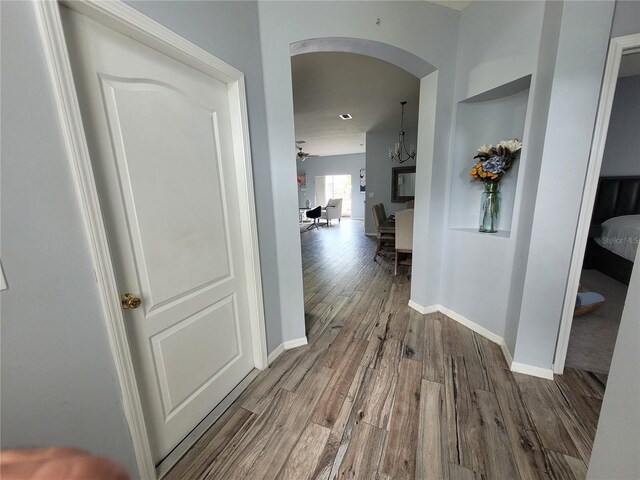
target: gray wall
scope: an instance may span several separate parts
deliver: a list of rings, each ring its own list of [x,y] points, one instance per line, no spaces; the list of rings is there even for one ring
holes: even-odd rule
[[[1,2],[2,68],[1,222],[2,234],[1,254],[9,289],[1,293],[1,404],[1,447],[68,445],[87,449],[95,453],[116,458],[135,476],[136,468],[131,441],[122,406],[119,386],[107,340],[107,335],[80,210],[60,129],[48,71],[43,52],[33,4],[29,2]]]
[[[636,1],[620,0],[615,2],[615,8],[610,37],[615,37],[638,33],[640,32],[640,2]]]
[[[548,369],[552,367],[578,218],[608,43],[614,3],[595,2],[564,2],[556,65],[554,75],[544,148],[532,227],[526,272],[514,357],[516,362]]]
[[[628,479],[633,480],[640,478],[640,393],[640,376],[637,369],[640,364],[640,296],[631,294],[626,299],[613,356],[605,394],[601,410],[587,477],[588,480]],[[638,250],[632,275],[629,286],[629,292],[640,292],[640,250]]]
[[[618,79],[613,103],[600,176],[617,176],[640,175],[640,75]]]
[[[474,2],[462,11],[460,23],[456,77],[455,100],[459,102],[487,91],[491,91],[520,78],[531,75],[532,85],[528,95],[525,90],[514,96],[486,103],[461,103],[454,105],[455,119],[454,149],[449,157],[446,171],[439,181],[446,187],[446,206],[448,222],[443,227],[442,265],[438,273],[442,277],[438,302],[503,338],[506,329],[515,247],[518,240],[517,231],[521,213],[523,188],[536,174],[530,156],[534,105],[538,105],[540,92],[536,87],[537,71],[546,5],[542,2]],[[479,214],[481,185],[470,183],[468,173],[476,147],[483,143],[494,143],[511,135],[520,137],[524,145],[517,167],[504,178],[505,198],[513,203],[503,214],[512,217],[503,223],[511,228],[510,235],[493,236],[476,232]],[[486,35],[486,25],[491,23],[501,24],[501,30],[495,35]],[[484,301],[485,292],[477,285],[491,285],[493,294],[490,302]],[[488,258],[491,266],[487,267]]]
[[[530,106],[529,110],[531,119],[527,136],[527,162],[520,162],[521,175],[527,180],[521,184],[520,212],[517,223],[512,230],[512,234],[516,240],[513,263],[511,271],[511,287],[507,307],[504,340],[512,357],[515,349],[520,310],[524,288],[527,263],[527,257],[532,231],[534,208],[542,160],[553,81],[553,76],[556,63],[558,42],[562,18],[563,2],[546,2],[540,44],[540,51],[536,67],[536,73],[532,79],[531,94],[535,101]]]
[[[298,191],[298,205],[303,208],[307,199],[311,201],[311,206],[317,206],[315,202],[315,189],[314,176],[337,175],[351,175],[352,189],[352,218],[356,219],[360,219],[364,218],[364,193],[360,193],[360,170],[365,168],[365,153],[352,154],[332,156],[307,158],[304,162],[297,160],[297,172],[304,171],[306,174],[307,182],[305,191]]]
[[[416,165],[416,160],[411,160],[401,164],[389,160],[388,151],[398,140],[398,130],[388,130],[390,131],[366,132],[366,155],[367,189],[365,203],[365,233],[374,235],[376,231],[372,214],[372,205],[383,202],[387,216],[395,212],[406,208],[406,203],[392,203],[391,199],[392,179],[392,168]],[[416,130],[405,126],[407,149],[411,144],[416,145]]]

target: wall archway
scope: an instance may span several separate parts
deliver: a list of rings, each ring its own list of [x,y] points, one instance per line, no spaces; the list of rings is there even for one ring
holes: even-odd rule
[[[420,57],[403,49],[386,43],[359,38],[345,37],[324,37],[298,41],[290,45],[291,56],[309,53],[326,52],[334,52],[353,53],[373,57],[390,63],[410,73],[420,79],[436,71],[436,67]]]
[[[438,304],[442,242],[440,232],[444,224],[444,204],[447,194],[445,182],[434,180],[446,176],[450,145],[459,15],[452,10],[426,2],[406,2],[400,10],[394,2],[332,2],[329,8],[327,2],[259,2],[259,20],[269,158],[269,165],[272,184],[272,208],[275,213],[273,224],[268,226],[264,234],[275,239],[275,249],[272,256],[278,275],[270,280],[279,295],[271,304],[278,306],[282,333],[281,339],[271,336],[270,348],[277,344],[292,345],[305,342],[304,299],[297,206],[296,165],[292,153],[295,140],[291,70],[292,45],[300,52],[331,48],[338,51],[354,50],[367,55],[366,48],[381,47],[394,55],[378,54],[382,59],[418,75],[432,72],[421,77],[419,109],[417,187],[417,211],[413,234],[421,238],[421,252],[414,252],[412,300],[421,305]],[[341,39],[338,46],[335,39]]]
[[[419,115],[417,129],[418,133],[416,171],[417,176],[416,195],[416,217],[430,210],[430,196],[435,142],[436,108],[438,93],[438,69],[426,60],[406,50],[390,44],[363,38],[345,37],[318,37],[295,41],[290,44],[290,57],[311,53],[326,52],[350,53],[368,56],[391,64],[411,74],[420,80]],[[415,247],[414,256],[419,262],[414,262],[414,272],[418,271],[418,278],[425,276],[423,272],[426,268],[428,257],[425,241]],[[427,239],[429,230],[429,214],[415,219],[414,232],[422,238]],[[287,183],[293,185],[293,177],[297,172],[291,171],[292,181]],[[293,103],[293,90],[290,98]],[[295,141],[292,135],[291,144]],[[299,235],[296,229],[295,235]]]

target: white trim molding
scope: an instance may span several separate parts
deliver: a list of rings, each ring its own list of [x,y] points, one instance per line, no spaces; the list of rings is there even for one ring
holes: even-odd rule
[[[308,340],[306,336],[305,336],[303,337],[302,337],[290,340],[284,341],[283,345],[285,350],[288,350],[307,345],[308,344]]]
[[[285,348],[284,343],[282,343],[276,347],[268,356],[268,362],[270,366],[285,350]]]
[[[591,220],[596,195],[615,92],[620,65],[622,57],[625,53],[630,53],[640,48],[640,34],[634,34],[611,39],[606,62],[599,103],[582,199],[573,251],[556,347],[553,370],[557,374],[562,374],[564,370],[576,299]]]
[[[155,480],[158,476],[152,455],[139,392],[119,299],[111,255],[89,154],[59,9],[58,1],[37,0],[35,7],[65,142],[90,249],[106,325],[109,342],[121,391],[124,411],[131,435],[139,475],[132,475],[145,480]],[[227,83],[237,175],[236,187],[239,193],[240,220],[243,236],[250,315],[254,364],[257,369],[265,369],[268,364],[256,220],[244,79],[243,73],[120,1],[99,2],[86,0],[62,2],[67,6],[148,46],[204,73]]]
[[[436,304],[425,307],[410,299],[408,305],[413,309],[422,314],[428,314],[438,312],[443,314],[493,342],[500,345],[504,342],[503,338],[493,332],[440,304]]]
[[[520,373],[545,379],[552,380],[554,379],[554,374],[552,369],[544,368],[521,363],[517,362],[511,362],[510,368],[512,372]]]
[[[546,369],[516,362],[514,362],[504,338],[446,307],[438,304],[427,306],[423,306],[412,300],[409,300],[409,307],[422,314],[426,314],[439,312],[500,346],[504,357],[511,371],[547,379],[553,379],[553,371],[550,369]]]
[[[503,355],[510,369],[513,363],[513,359],[511,353],[507,344],[504,338],[500,344],[500,345]]]
[[[271,365],[284,351],[300,347],[308,344],[308,340],[306,336],[286,341],[277,346],[268,356],[268,364]]]
[[[427,306],[425,307],[410,299],[408,303],[409,307],[422,314],[427,314],[439,312],[439,305],[433,305]]]
[[[493,342],[499,345],[501,345],[504,341],[503,337],[500,336],[480,325],[453,311],[444,306],[440,306],[439,311],[443,314],[475,332]]]

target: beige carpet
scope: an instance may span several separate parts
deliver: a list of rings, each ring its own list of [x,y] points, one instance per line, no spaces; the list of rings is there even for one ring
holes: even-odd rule
[[[600,373],[608,374],[612,357],[627,290],[627,286],[611,278],[596,270],[583,270],[581,277],[581,289],[602,294],[606,299],[605,303],[598,309],[591,313],[576,317],[573,322],[565,365],[569,367]]]

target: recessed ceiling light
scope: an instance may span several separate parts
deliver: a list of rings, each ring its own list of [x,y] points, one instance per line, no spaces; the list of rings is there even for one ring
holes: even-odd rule
[[[340,118],[344,120],[352,119],[352,116],[349,114],[342,114],[338,116],[340,117]]]

